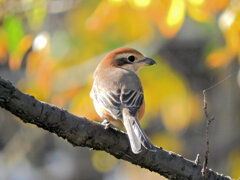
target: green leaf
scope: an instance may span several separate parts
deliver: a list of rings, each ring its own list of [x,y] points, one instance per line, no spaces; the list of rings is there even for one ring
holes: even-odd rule
[[[7,34],[8,39],[9,43],[10,51],[11,52],[15,51],[21,39],[24,35],[24,33],[22,25],[21,19],[15,16],[9,16],[5,18],[3,22],[3,27]]]

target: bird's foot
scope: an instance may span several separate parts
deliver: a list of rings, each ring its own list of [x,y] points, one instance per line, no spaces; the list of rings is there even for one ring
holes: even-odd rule
[[[101,123],[104,127],[104,129],[106,129],[110,128],[111,125],[110,122],[105,119],[105,121],[104,119]]]

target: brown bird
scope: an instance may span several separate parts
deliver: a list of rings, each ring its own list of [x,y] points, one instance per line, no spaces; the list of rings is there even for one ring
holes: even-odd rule
[[[93,100],[95,109],[100,117],[108,122],[113,121],[120,120],[123,124],[127,132],[133,153],[137,154],[141,152],[142,146],[147,149],[154,150],[154,145],[150,141],[144,132],[139,123],[139,121],[142,117],[144,113],[145,109],[145,105],[142,85],[138,76],[138,72],[142,67],[155,64],[155,61],[142,55],[141,53],[136,50],[131,48],[123,47],[124,48],[119,48],[109,53],[99,64],[96,69],[94,73],[94,80],[92,89],[90,95]]]

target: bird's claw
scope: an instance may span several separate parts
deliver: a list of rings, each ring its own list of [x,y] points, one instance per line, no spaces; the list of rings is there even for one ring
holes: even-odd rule
[[[111,125],[109,121],[105,120],[104,119],[101,123],[104,127],[104,129],[106,129],[110,128]]]

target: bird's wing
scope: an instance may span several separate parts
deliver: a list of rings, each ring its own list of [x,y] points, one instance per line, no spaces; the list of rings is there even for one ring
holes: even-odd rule
[[[129,109],[130,114],[134,116],[135,116],[138,110],[141,106],[143,102],[143,94],[142,89],[136,90],[120,90],[120,89],[116,91],[107,91],[103,89],[100,89],[95,86],[92,90],[91,95],[92,99],[93,98],[103,107],[109,112],[110,112],[115,119],[122,118],[122,108],[126,108]]]
[[[103,89],[100,89],[95,86],[92,90],[91,93],[91,97],[96,100],[99,105],[103,107],[111,114],[114,119],[117,119],[121,117],[121,106],[120,97],[120,93],[118,92],[107,91]]]
[[[144,96],[143,97],[143,92],[142,88],[137,89],[139,90],[135,90],[129,89],[123,90],[123,92],[121,94],[120,99],[122,106],[123,107],[129,109],[130,114],[134,116],[135,116],[137,112],[141,106],[142,105]]]
[[[119,90],[114,92],[112,91],[106,91],[102,89],[99,89],[95,86],[92,90],[91,94],[97,102],[109,112],[111,113],[113,118],[118,119],[122,119],[122,121],[124,125],[128,135],[130,142],[132,150],[136,154],[141,152],[141,146],[142,144],[145,148],[153,150],[155,148],[154,147],[142,129],[139,123],[136,115],[143,102],[143,93],[142,88],[139,88],[139,90],[125,89]]]

